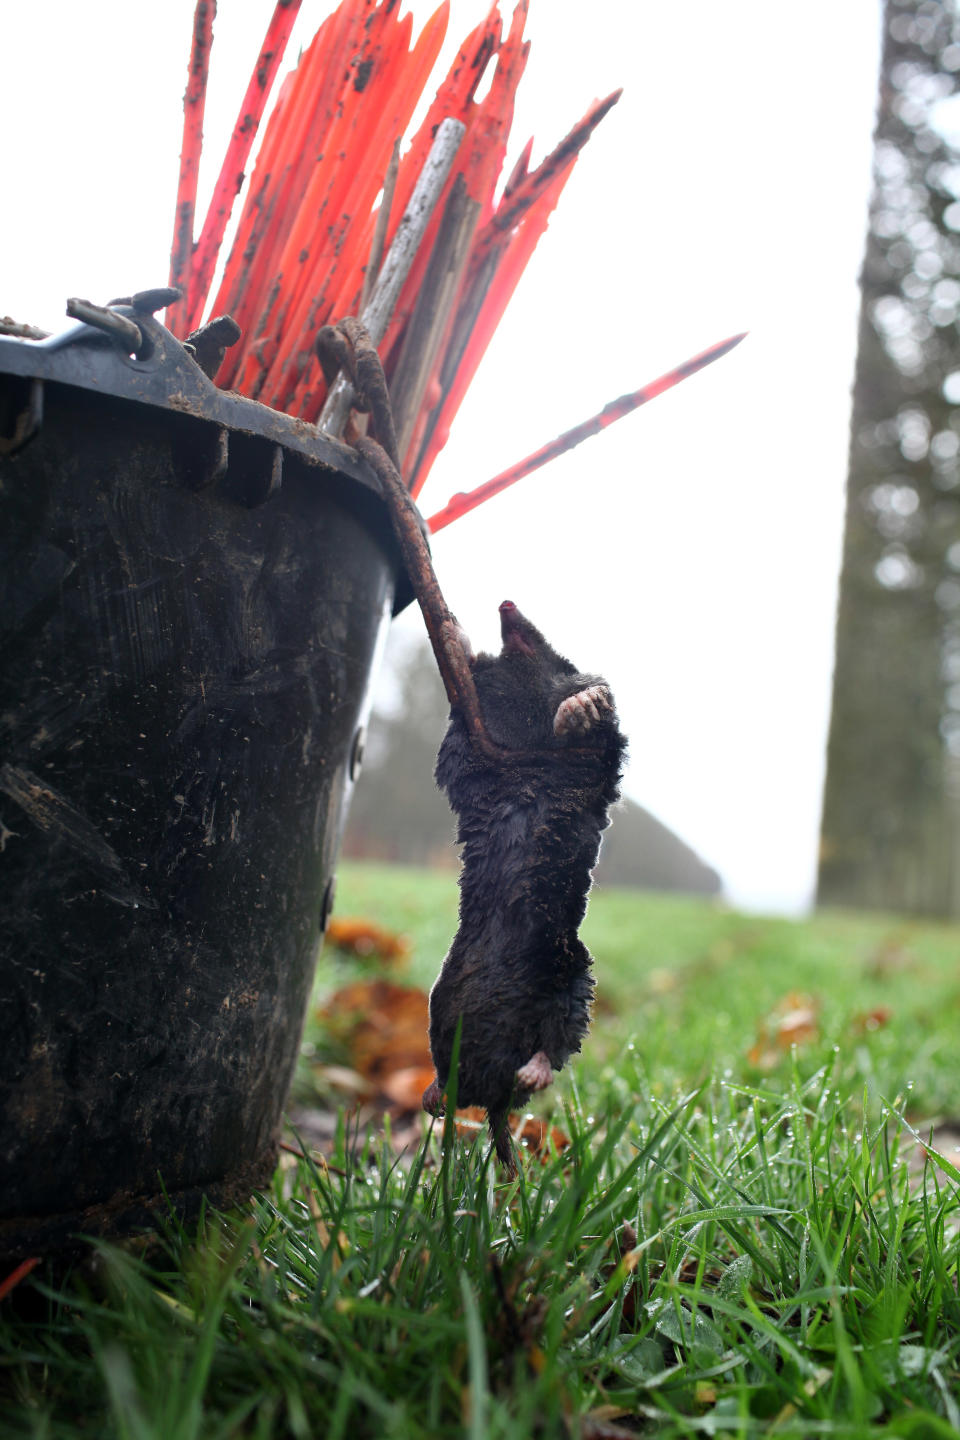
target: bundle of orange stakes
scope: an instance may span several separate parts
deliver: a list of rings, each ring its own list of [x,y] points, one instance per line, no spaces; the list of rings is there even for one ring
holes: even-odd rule
[[[205,314],[231,314],[243,333],[216,376],[218,383],[308,421],[318,421],[328,394],[313,346],[320,327],[362,310],[381,257],[390,247],[445,118],[465,127],[456,155],[378,347],[394,401],[404,478],[417,496],[445,439],[473,375],[585,144],[620,92],[598,102],[536,169],[528,169],[532,141],[520,153],[498,198],[494,199],[505,164],[516,93],[530,49],[524,35],[529,0],[521,0],[505,27],[497,2],[462,43],[421,124],[400,153],[413,114],[433,72],[449,24],[449,0],[439,7],[414,39],[412,18],[393,0],[340,0],[282,84],[269,116],[218,289],[210,305],[210,292],[230,214],[301,0],[277,0],[198,240],[193,238],[205,92],[216,0],[198,0],[194,20],[170,278],[183,297],[167,311],[167,326],[182,339],[199,326]],[[459,496],[441,513],[446,524],[556,453],[610,422],[604,417],[562,438],[484,487],[482,497]],[[736,339],[716,347],[617,403],[617,418],[731,348]]]

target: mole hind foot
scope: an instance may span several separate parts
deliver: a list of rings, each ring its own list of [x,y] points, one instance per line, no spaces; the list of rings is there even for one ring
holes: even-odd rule
[[[435,1117],[441,1117],[444,1113],[443,1093],[436,1078],[424,1092],[422,1098],[422,1108]]]
[[[509,1109],[498,1109],[488,1113],[488,1117],[491,1135],[497,1157],[504,1170],[506,1179],[513,1180],[517,1174],[516,1158],[509,1126]]]
[[[535,1092],[545,1089],[552,1083],[553,1075],[553,1068],[548,1056],[543,1051],[539,1051],[523,1066],[516,1071],[516,1082],[518,1088]]]
[[[611,693],[606,685],[596,684],[564,699],[558,707],[554,719],[553,729],[556,736],[588,731],[613,709]]]

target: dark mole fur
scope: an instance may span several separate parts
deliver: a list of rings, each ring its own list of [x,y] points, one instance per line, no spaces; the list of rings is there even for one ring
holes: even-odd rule
[[[500,607],[503,647],[498,657],[480,653],[471,667],[490,738],[520,755],[491,762],[471,744],[464,722],[454,707],[434,772],[459,819],[458,840],[462,845],[459,926],[430,997],[430,1044],[438,1078],[424,1096],[424,1105],[438,1114],[448,1078],[457,1026],[462,1021],[456,1103],[486,1108],[498,1155],[511,1172],[515,1164],[506,1121],[510,1106],[524,1104],[535,1087],[517,1080],[517,1072],[542,1052],[556,1072],[579,1047],[588,1029],[594,987],[590,955],[578,934],[609,808],[616,800],[625,745],[605,682],[598,676],[578,673],[508,601]],[[555,735],[554,720],[561,701],[600,685],[605,701],[587,729]]]

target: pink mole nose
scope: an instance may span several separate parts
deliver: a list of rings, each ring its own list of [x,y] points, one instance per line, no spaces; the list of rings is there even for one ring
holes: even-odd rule
[[[504,600],[499,607],[499,612],[501,613],[510,611],[516,609],[515,603],[510,600]]]

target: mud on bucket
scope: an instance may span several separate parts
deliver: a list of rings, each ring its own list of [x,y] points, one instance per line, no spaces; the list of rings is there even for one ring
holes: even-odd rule
[[[374,660],[390,615],[407,597],[389,522],[372,478],[351,452],[305,424],[215,387],[159,322],[137,314],[143,344],[131,354],[123,340],[83,325],[43,342],[0,338],[0,976],[0,1252],[12,1257],[54,1248],[79,1231],[119,1231],[147,1220],[164,1190],[184,1212],[204,1193],[217,1205],[244,1198],[273,1171],[281,1112],[295,1064],[318,944],[331,904],[334,865]]]

